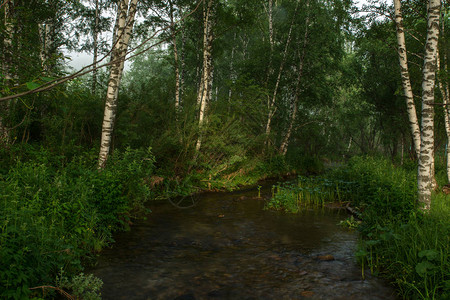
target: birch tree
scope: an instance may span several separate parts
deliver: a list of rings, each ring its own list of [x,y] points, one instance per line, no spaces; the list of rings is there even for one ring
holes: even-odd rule
[[[138,0],[122,0],[118,2],[117,13],[117,31],[115,40],[112,46],[112,55],[113,59],[110,71],[106,97],[105,107],[102,128],[102,133],[98,166],[100,168],[104,168],[110,151],[112,136],[117,108],[117,102],[120,83],[123,71],[125,58],[132,33]]]
[[[265,130],[266,135],[269,136],[271,132],[271,128],[272,120],[275,114],[276,110],[275,104],[276,104],[277,95],[281,79],[286,62],[288,55],[288,51],[292,38],[292,32],[298,9],[299,1],[297,3],[294,13],[292,21],[290,26],[283,53],[282,61],[281,61],[276,80],[275,85],[272,96],[268,100],[268,115]],[[273,29],[272,29],[271,36],[273,33]],[[271,46],[273,42],[272,40]]]
[[[397,51],[398,55],[401,74],[402,85],[404,93],[406,100],[407,112],[409,121],[410,129],[412,134],[414,146],[414,150],[417,158],[419,157],[420,147],[420,131],[414,99],[409,73],[406,47],[404,30],[402,13],[401,8],[401,0],[394,0],[395,18],[396,27],[397,47]]]
[[[98,47],[99,26],[100,16],[100,8],[101,2],[99,5],[99,0],[95,0],[95,16],[93,32],[93,62],[92,83],[92,92],[96,94],[97,82],[97,70],[96,65],[97,67],[98,53]]]
[[[12,48],[14,27],[13,22],[13,15],[14,1],[10,0],[4,3],[4,28],[3,51],[1,69],[5,86],[9,86],[13,78],[12,71],[12,64],[13,50]],[[10,139],[9,135],[9,131],[5,123],[5,117],[7,117],[9,113],[9,101],[0,103],[0,144],[8,144]]]
[[[298,43],[299,48],[297,72],[297,77],[295,85],[295,90],[294,99],[292,105],[291,113],[290,118],[289,125],[280,147],[279,153],[283,155],[287,155],[286,154],[293,128],[293,126],[296,120],[298,105],[301,89],[301,83],[303,75],[304,63],[306,51],[308,40],[308,29],[310,21],[309,18],[309,1],[307,1],[306,6],[307,15],[305,21],[305,31],[302,44],[300,39]]]
[[[205,122],[205,114],[211,95],[212,81],[213,69],[212,52],[213,32],[212,27],[214,7],[214,0],[209,0],[204,3],[203,16],[203,58],[202,77],[201,79],[197,97],[197,105],[199,108],[199,116],[198,123],[199,133],[196,144],[196,151],[198,152],[201,147],[203,137]]]
[[[437,60],[436,62],[438,44],[439,28],[440,0],[429,0],[428,4],[427,21],[427,35],[424,56],[424,61],[422,75],[422,110],[421,133],[421,143],[418,170],[418,200],[423,206],[423,210],[429,210],[431,205],[431,195],[433,183],[433,173],[434,137],[434,93],[436,74]]]

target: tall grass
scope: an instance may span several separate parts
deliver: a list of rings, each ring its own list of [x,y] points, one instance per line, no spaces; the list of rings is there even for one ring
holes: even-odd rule
[[[295,182],[291,182],[275,185],[272,189],[272,197],[265,207],[268,209],[282,210],[289,212],[296,213],[303,209],[323,207],[328,202],[341,202],[346,199],[352,183],[339,180],[330,179],[319,177],[309,177],[299,176]]]
[[[415,168],[405,169],[394,166],[389,160],[365,157],[352,159],[347,166],[333,173],[333,177],[343,178],[355,182],[351,195],[352,205],[359,208],[362,214],[363,222],[359,228],[362,238],[357,256],[362,264],[368,266],[372,273],[381,275],[396,285],[401,296],[408,299],[450,299],[450,261],[449,257],[450,243],[450,200],[440,192],[433,195],[431,211],[425,214],[417,208],[416,201],[417,190]]]

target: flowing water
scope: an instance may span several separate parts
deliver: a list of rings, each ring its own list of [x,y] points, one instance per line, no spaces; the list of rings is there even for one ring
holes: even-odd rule
[[[384,282],[376,278],[361,279],[361,268],[355,262],[354,253],[357,242],[357,233],[336,225],[348,216],[344,210],[326,209],[308,210],[298,214],[290,214],[263,210],[265,200],[255,199],[258,193],[256,189],[230,193],[207,193],[196,196],[194,208],[178,209],[167,202],[151,203],[152,212],[146,221],[139,222],[133,226],[131,231],[117,234],[113,248],[104,250],[98,260],[98,264],[90,272],[101,278],[104,282],[102,293],[103,299],[395,299],[392,289]]]

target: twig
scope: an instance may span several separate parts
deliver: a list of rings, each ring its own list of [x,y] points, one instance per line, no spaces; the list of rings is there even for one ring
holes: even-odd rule
[[[50,286],[36,286],[38,287],[28,288],[31,290],[42,289],[44,292],[44,289],[53,289],[57,291],[62,295],[68,299],[72,300],[76,300],[77,299],[76,297],[71,295],[62,289],[58,287]]]

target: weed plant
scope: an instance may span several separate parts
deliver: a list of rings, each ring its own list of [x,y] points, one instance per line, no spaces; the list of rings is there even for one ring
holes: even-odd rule
[[[41,285],[55,285],[56,274],[62,269],[69,279],[64,281],[66,286],[70,286],[71,278],[82,270],[82,260],[91,253],[98,251],[112,240],[112,231],[126,228],[133,213],[143,209],[143,203],[149,196],[149,190],[143,180],[150,175],[153,170],[154,158],[149,150],[127,150],[123,152],[116,151],[109,162],[107,168],[100,172],[95,167],[95,159],[87,153],[72,158],[70,162],[57,169],[49,162],[52,158],[39,154],[30,153],[26,156],[40,156],[44,159],[18,161],[5,173],[0,176],[0,299],[22,299],[37,295],[29,289]],[[95,281],[80,275],[73,280]],[[77,297],[87,297],[83,293]]]

